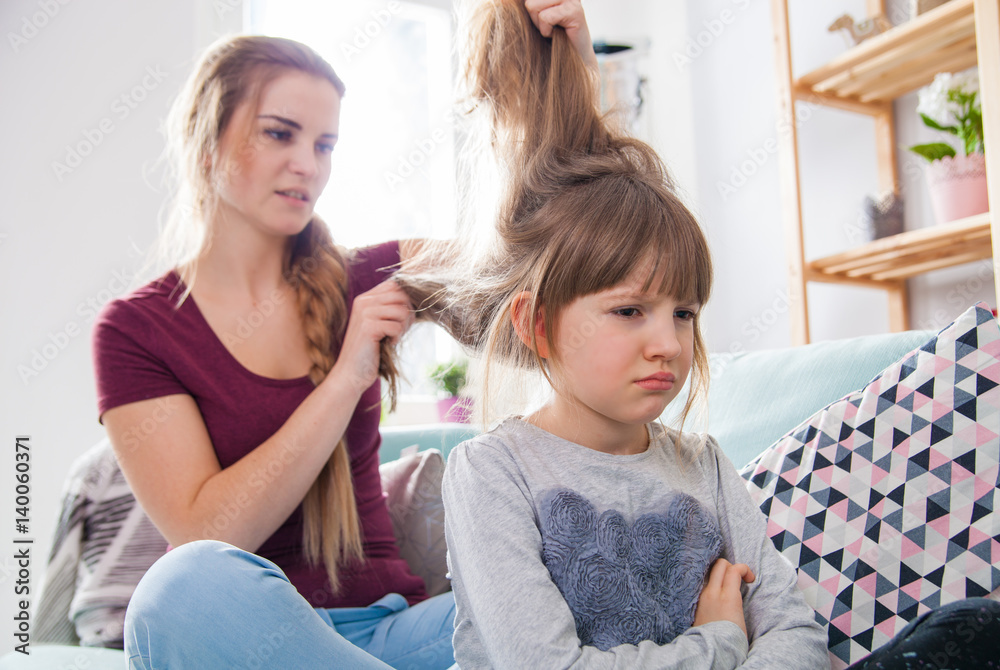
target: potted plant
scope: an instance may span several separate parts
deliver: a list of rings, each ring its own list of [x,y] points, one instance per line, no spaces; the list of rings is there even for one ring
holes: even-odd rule
[[[920,90],[917,111],[926,126],[955,136],[961,145],[959,153],[949,143],[939,142],[915,145],[908,148],[928,160],[927,178],[933,207],[939,224],[988,211],[981,102],[979,98],[979,78],[977,68],[959,74],[939,73],[930,85]]]
[[[439,417],[443,421],[467,423],[469,419],[471,400],[460,395],[465,386],[468,369],[468,361],[460,359],[438,364],[431,368],[429,376],[445,397],[438,400],[437,404]]]

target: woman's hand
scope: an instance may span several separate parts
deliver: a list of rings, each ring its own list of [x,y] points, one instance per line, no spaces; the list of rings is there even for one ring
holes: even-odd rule
[[[564,28],[571,42],[577,49],[586,64],[596,70],[598,65],[589,30],[584,13],[581,0],[526,0],[525,5],[534,24],[544,37],[551,37],[553,26],[559,25]]]
[[[379,343],[386,338],[395,345],[412,323],[414,316],[408,296],[391,278],[355,298],[342,347],[332,372],[346,375],[353,388],[360,394],[377,380],[380,360]]]
[[[755,580],[755,575],[746,564],[733,564],[720,557],[711,567],[708,578],[699,599],[695,615],[694,625],[696,626],[715,621],[730,621],[738,625],[746,636],[747,632],[743,611],[741,588],[742,582],[751,583]]]

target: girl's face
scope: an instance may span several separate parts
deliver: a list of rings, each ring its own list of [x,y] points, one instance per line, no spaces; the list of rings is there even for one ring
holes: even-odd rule
[[[546,416],[556,422],[545,429],[582,444],[605,451],[617,444],[623,449],[646,447],[645,424],[656,419],[680,391],[691,369],[695,335],[695,316],[700,306],[695,303],[682,303],[669,296],[642,291],[644,274],[637,273],[634,277],[610,289],[578,298],[568,305],[559,316],[550,375],[556,387],[555,397],[546,410]],[[576,437],[552,429],[557,425],[572,432]]]
[[[283,236],[298,234],[312,218],[315,203],[328,181],[331,167],[331,154],[337,139],[339,121],[340,97],[333,85],[323,79],[299,71],[291,71],[281,75],[263,89],[258,109],[251,109],[248,101],[238,106],[220,142],[220,164],[216,169],[215,178],[220,198],[220,214],[226,218],[244,222],[265,234]]]

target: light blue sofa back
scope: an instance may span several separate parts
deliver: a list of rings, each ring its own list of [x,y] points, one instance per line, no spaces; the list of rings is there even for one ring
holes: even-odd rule
[[[402,450],[412,445],[418,445],[420,451],[432,448],[440,450],[446,457],[449,452],[462,441],[469,439],[480,432],[477,428],[469,424],[451,423],[439,423],[422,425],[395,427],[381,427],[382,443],[380,450],[380,462],[385,463],[399,458]]]
[[[817,411],[867,384],[885,368],[925,342],[935,334],[931,331],[908,331],[811,344],[799,347],[751,352],[736,355],[714,354],[710,356],[711,383],[706,408],[696,408],[683,427],[687,430],[706,431],[713,435],[737,468],[741,468],[774,442]],[[397,459],[404,448],[416,444],[420,449],[435,448],[447,455],[454,446],[478,433],[477,427],[464,424],[441,423],[418,426],[382,428],[382,463]],[[686,397],[682,394],[661,417],[672,426]]]
[[[887,367],[934,336],[933,331],[907,331],[816,343],[799,347],[751,352],[736,355],[714,354],[710,356],[710,387],[706,409],[696,410],[684,424],[685,430],[708,430],[736,467],[741,468],[774,442],[819,410],[866,385]],[[665,412],[663,418],[669,425],[684,403],[680,397]]]

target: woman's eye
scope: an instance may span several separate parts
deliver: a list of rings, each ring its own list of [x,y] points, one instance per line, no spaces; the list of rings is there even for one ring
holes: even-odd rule
[[[264,131],[267,136],[280,141],[287,141],[291,136],[291,132],[287,130],[281,129],[267,129]]]
[[[330,143],[318,143],[316,146],[317,152],[321,154],[328,155],[332,153],[334,149],[334,144]]]

